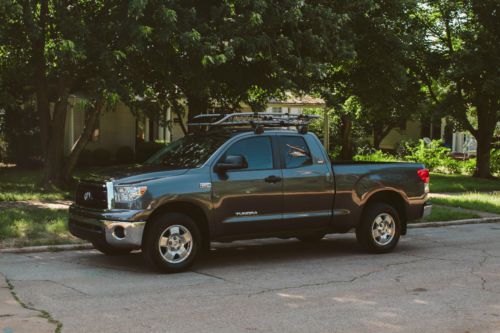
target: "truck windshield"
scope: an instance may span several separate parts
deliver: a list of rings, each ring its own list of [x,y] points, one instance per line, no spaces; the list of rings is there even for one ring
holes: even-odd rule
[[[191,168],[196,168],[202,166],[208,159],[223,143],[227,141],[228,137],[224,135],[213,135],[209,136],[193,135],[188,135],[169,144],[164,148],[163,148],[147,160],[144,164],[151,165],[164,165],[168,168],[176,169]]]

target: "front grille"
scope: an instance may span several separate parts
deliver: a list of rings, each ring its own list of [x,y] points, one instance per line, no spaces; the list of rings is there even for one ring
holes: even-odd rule
[[[91,208],[98,209],[107,209],[107,189],[105,184],[99,183],[88,183],[82,182],[78,184],[76,191],[76,199],[75,201],[78,206]]]

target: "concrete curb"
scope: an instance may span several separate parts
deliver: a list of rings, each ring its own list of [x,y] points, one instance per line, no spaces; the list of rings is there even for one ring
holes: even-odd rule
[[[12,248],[0,249],[0,253],[26,253],[49,252],[68,251],[83,250],[87,250],[95,248],[89,243],[85,243],[83,244],[53,245],[49,246],[37,246],[17,248]],[[500,216],[498,217],[491,217],[459,220],[439,222],[432,222],[412,223],[408,224],[408,229],[427,228],[431,228],[451,226],[473,224],[500,223]]]
[[[58,245],[40,246],[36,246],[16,248],[12,248],[0,249],[0,253],[26,253],[49,252],[69,251],[80,250],[84,250],[93,249],[92,244],[88,243],[84,243],[82,244],[76,244]]]
[[[442,227],[459,225],[476,224],[495,223],[500,222],[500,216],[495,217],[489,217],[469,219],[458,220],[437,222],[433,222],[409,223],[407,228],[423,228]]]

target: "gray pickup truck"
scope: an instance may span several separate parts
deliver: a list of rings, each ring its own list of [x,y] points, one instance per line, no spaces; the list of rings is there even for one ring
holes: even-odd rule
[[[81,181],[77,187],[76,199],[69,212],[69,229],[73,235],[92,242],[96,249],[108,255],[117,255],[140,249],[151,264],[163,272],[177,272],[187,269],[200,254],[208,250],[212,241],[218,242],[269,237],[290,238],[295,237],[304,242],[320,241],[328,233],[345,233],[354,228],[359,245],[371,253],[385,253],[394,249],[401,235],[406,235],[408,221],[419,219],[430,213],[431,206],[428,201],[429,173],[422,164],[402,163],[332,163],[318,138],[307,130],[308,116],[238,114],[218,117],[214,122],[202,122],[218,115],[207,115],[197,125],[206,130],[199,130],[166,146],[142,165],[110,169]],[[236,120],[246,115],[251,120]],[[296,125],[297,130],[285,129]]]

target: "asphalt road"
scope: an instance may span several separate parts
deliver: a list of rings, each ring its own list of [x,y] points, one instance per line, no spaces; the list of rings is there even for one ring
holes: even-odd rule
[[[174,275],[159,275],[145,266],[140,253],[122,257],[107,257],[94,251],[82,251],[30,254],[0,254],[0,272],[8,277],[21,301],[35,308],[48,311],[52,317],[63,324],[63,332],[328,332],[500,332],[500,224],[482,224],[439,228],[412,229],[394,253],[383,255],[367,255],[359,250],[352,234],[331,236],[317,244],[304,244],[294,240],[264,240],[215,245],[209,256],[188,272]]]

